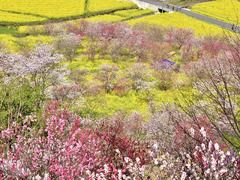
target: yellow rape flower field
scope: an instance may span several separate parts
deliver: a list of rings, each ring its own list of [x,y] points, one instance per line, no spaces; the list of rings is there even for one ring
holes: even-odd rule
[[[235,24],[240,24],[239,20],[240,14],[240,2],[236,0],[216,0],[214,1],[203,3],[198,4],[192,7],[191,10],[197,13],[199,13],[208,16],[224,21],[229,22]]]
[[[137,23],[146,22],[164,26],[172,26],[178,28],[191,28],[195,31],[195,35],[197,36],[212,35],[216,35],[221,34],[223,33],[223,29],[221,27],[204,22],[187,16],[183,14],[176,12],[172,13],[163,13],[155,15],[145,17],[138,19],[128,21],[129,23],[133,25]]]
[[[10,23],[10,24],[13,23],[18,22],[18,23],[33,22],[45,21],[48,19],[44,18],[30,15],[19,14],[6,12],[0,11],[0,22],[7,24]]]
[[[117,15],[107,14],[106,15],[92,16],[94,17],[87,18],[84,20],[90,21],[94,21],[96,22],[101,21],[110,22],[114,22],[123,21],[124,19],[125,18]]]
[[[132,18],[138,17],[150,14],[153,14],[155,11],[148,9],[145,10],[141,9],[132,9],[128,10],[123,10],[117,11],[111,14],[100,15],[91,17],[90,18],[86,18],[86,20],[91,21],[100,21],[113,22],[124,21],[128,20]]]
[[[94,12],[107,11],[111,11],[111,10],[128,8],[132,7],[133,8],[137,8],[137,4],[136,6],[134,3],[126,1],[118,0],[88,0],[87,10],[90,12]]]
[[[150,14],[153,14],[155,11],[148,9],[142,10],[144,9],[129,9],[131,10],[126,10],[118,11],[114,12],[114,15],[122,16],[122,17],[130,19],[135,17],[142,16]]]
[[[100,12],[108,12],[113,10],[117,10],[133,8],[137,8],[137,6],[133,3],[125,1],[111,0],[0,0],[0,23],[4,24],[23,23],[41,22],[51,20],[57,19],[61,19],[75,17],[83,17],[90,14]]]
[[[63,17],[67,16],[80,15],[84,13],[84,8],[85,0],[33,0],[0,0],[0,9],[3,10],[13,12],[30,14],[47,18],[54,18]]]

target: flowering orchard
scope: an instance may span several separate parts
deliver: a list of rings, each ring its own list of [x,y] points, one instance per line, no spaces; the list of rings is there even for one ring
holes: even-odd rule
[[[0,42],[0,169],[0,179],[151,179],[239,179],[239,143],[239,76],[240,72],[239,49],[239,36],[229,37],[211,36],[195,37],[192,29],[176,29],[172,27],[164,27],[146,23],[135,24],[134,26],[124,23],[89,22],[83,20],[60,24],[49,24],[38,27],[28,27],[28,32],[22,34],[25,38],[13,37],[16,49],[9,48],[9,42]],[[47,44],[38,43],[32,46],[33,42],[25,42],[29,34],[32,39],[37,38],[39,33],[53,39]]]

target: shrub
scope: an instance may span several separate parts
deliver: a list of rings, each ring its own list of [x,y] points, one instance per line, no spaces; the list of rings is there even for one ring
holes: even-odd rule
[[[159,71],[155,73],[155,77],[157,78],[157,84],[160,90],[165,90],[165,91],[170,89],[173,85],[173,72],[170,70],[162,70],[160,71]]]
[[[48,24],[44,24],[42,27],[43,34],[47,35],[50,36],[48,35],[53,35],[54,33],[53,32],[54,28],[54,24],[52,23],[46,23]]]
[[[85,32],[88,27],[90,22],[83,20],[78,20],[74,23],[66,23],[67,34],[68,33],[72,33],[76,35],[84,36],[86,35]]]
[[[219,52],[224,51],[228,51],[229,49],[226,43],[227,41],[223,42],[225,41],[221,38],[217,36],[207,36],[202,39],[202,50],[206,51],[207,52],[212,56],[214,56],[218,55]]]
[[[86,77],[86,75],[90,74],[89,73],[87,69],[75,69],[71,70],[69,77],[71,81],[72,80],[75,84],[79,84],[83,87],[84,87],[86,82],[87,82]]]
[[[89,24],[88,28],[85,32],[87,36],[86,41],[86,50],[85,55],[86,53],[88,55],[88,59],[93,61],[94,59],[95,61],[95,57],[100,49],[101,42],[98,37],[99,37],[100,32],[99,28],[100,30],[100,25],[96,24]]]
[[[149,23],[145,22],[140,22],[142,23],[136,23],[133,27],[133,29],[139,31],[143,31],[147,32],[147,36],[150,41],[155,42],[159,42],[164,43],[165,41],[165,36],[168,31],[169,31],[168,28],[162,26]]]
[[[27,30],[26,30],[29,35],[36,36],[40,34],[42,34],[42,29],[38,26],[35,25],[31,26],[27,26]]]
[[[106,93],[109,93],[113,91],[114,86],[117,76],[117,71],[119,71],[119,70],[118,66],[109,64],[102,64],[100,67],[99,74],[98,78],[103,82],[103,88],[105,89]]]
[[[0,50],[5,49],[6,49],[7,45],[5,42],[1,41],[0,42]]]
[[[172,46],[167,43],[155,43],[151,46],[150,51],[150,61],[153,65],[154,66],[160,62],[161,62],[165,59],[170,58],[170,55],[169,54],[172,50]],[[156,69],[159,69],[157,68],[153,67]]]
[[[181,49],[181,47],[185,45],[185,44],[193,39],[194,39],[194,31],[190,29],[181,29],[183,28],[177,29],[173,28],[172,31],[171,31],[167,34],[165,38],[167,39],[165,40],[171,44],[171,45],[175,46],[179,49]]]
[[[72,61],[74,59],[74,55],[75,57],[77,51],[80,46],[82,37],[74,35],[75,34],[70,34],[66,35],[63,35],[58,37],[56,41],[54,42],[54,46],[59,52],[65,56],[67,60]]]
[[[108,53],[113,61],[114,62],[125,61],[130,57],[129,50],[126,46],[127,46],[127,43],[126,39],[113,39],[110,43],[108,47]]]
[[[150,55],[149,50],[153,45],[153,43],[148,40],[146,36],[146,33],[142,31],[134,31],[130,39],[129,37],[128,43],[128,47],[132,56],[132,57],[137,58],[138,61],[146,62],[149,58]]]
[[[131,68],[129,68],[127,72],[127,76],[130,80],[131,78],[132,89],[134,89],[136,91],[147,91],[147,92],[151,90],[155,84],[155,82],[150,82],[149,80],[152,74],[152,73],[148,66],[142,63],[134,63]]]
[[[13,122],[11,121],[16,121],[21,122],[21,119],[19,119],[19,114],[23,114],[25,116],[30,114],[33,112],[40,112],[40,107],[39,109],[38,104],[41,100],[45,99],[45,95],[41,95],[40,92],[40,87],[38,86],[32,88],[31,84],[28,80],[24,79],[16,78],[16,75],[15,77],[7,78],[9,77],[4,77],[0,78],[0,111],[0,122],[1,126],[6,127],[7,127]]]
[[[196,38],[194,39],[192,39],[192,41],[187,43],[182,47],[180,51],[181,55],[181,62],[184,64],[186,64],[192,61],[195,61],[199,59],[203,54],[202,44],[200,40]]]
[[[45,28],[45,29],[48,33],[49,31],[50,29],[50,31],[50,35],[55,36],[61,35],[65,33],[66,29],[65,31],[65,24],[61,23],[57,23],[59,24],[55,24],[52,26],[53,25],[48,25],[50,26]],[[51,28],[52,28],[51,31],[50,28]]]
[[[83,92],[83,90],[79,87],[81,86],[75,85],[65,85],[63,86],[59,86],[61,87],[55,86],[54,87],[54,91],[52,93],[52,99],[55,100],[60,100],[62,102],[67,102],[65,101],[71,102],[72,106],[73,105],[73,101],[78,99],[78,98],[82,96]]]
[[[66,80],[64,78],[66,69],[61,67],[59,63],[63,56],[57,53],[53,54],[53,50],[51,46],[45,45],[37,45],[33,51],[30,51],[30,56],[25,56],[17,54],[9,54],[1,52],[0,57],[1,85],[0,83],[1,95],[1,113],[2,121],[6,121],[8,125],[12,120],[17,120],[19,112],[24,115],[28,115],[32,112],[40,110],[40,106],[45,100],[47,95],[51,94],[51,87],[54,85],[59,84]]]
[[[116,94],[120,96],[125,94],[131,90],[131,85],[130,81],[126,78],[122,78],[118,79],[116,83],[114,85],[113,89]]]
[[[33,49],[31,49],[29,40],[23,39],[24,38],[20,38],[18,39],[17,39],[16,43],[18,51],[20,51],[21,54],[27,57],[31,56],[30,55],[30,51]]]

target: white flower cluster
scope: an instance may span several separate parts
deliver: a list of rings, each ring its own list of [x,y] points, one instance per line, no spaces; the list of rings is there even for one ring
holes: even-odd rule
[[[214,143],[210,140],[207,140],[199,146],[197,146],[189,152],[180,151],[180,156],[176,156],[176,154],[170,154],[166,152],[159,150],[158,142],[154,142],[152,146],[152,150],[148,153],[152,158],[152,164],[150,167],[150,171],[152,170],[152,166],[157,166],[162,174],[157,175],[163,179],[167,178],[174,179],[179,179],[183,180],[188,179],[211,179],[218,180],[222,179],[227,180],[240,178],[239,167],[239,160],[238,155],[232,148],[225,152],[226,151],[221,150],[220,144]],[[203,127],[199,131],[203,137],[207,137],[207,133]],[[194,135],[194,129],[189,131]]]

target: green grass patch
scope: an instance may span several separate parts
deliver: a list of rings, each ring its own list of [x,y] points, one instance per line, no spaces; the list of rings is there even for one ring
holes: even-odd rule
[[[0,34],[12,34],[13,35],[18,32],[18,28],[16,27],[2,26],[0,26]]]

